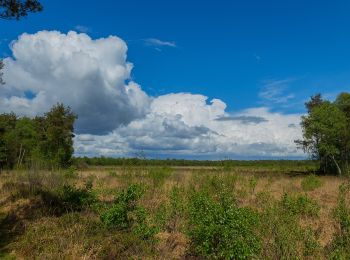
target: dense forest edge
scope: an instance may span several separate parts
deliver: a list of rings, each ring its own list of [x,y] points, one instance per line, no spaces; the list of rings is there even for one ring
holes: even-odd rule
[[[313,96],[305,105],[307,109],[307,114],[302,116],[301,123],[303,134],[303,139],[294,141],[297,146],[309,155],[309,160],[294,161],[290,160],[259,160],[255,161],[227,160],[213,161],[209,160],[151,159],[146,159],[141,151],[138,158],[121,158],[95,157],[91,158],[85,157],[73,157],[74,153],[73,141],[74,137],[74,124],[78,116],[68,107],[59,103],[53,106],[50,111],[41,116],[37,116],[33,118],[17,116],[14,112],[0,114],[0,169],[29,168],[56,169],[74,166],[80,168],[88,166],[115,165],[135,165],[200,166],[249,166],[289,166],[302,164],[316,167],[317,173],[322,174],[348,175],[350,167],[350,94],[345,92],[339,94],[333,102],[323,99],[320,94]]]

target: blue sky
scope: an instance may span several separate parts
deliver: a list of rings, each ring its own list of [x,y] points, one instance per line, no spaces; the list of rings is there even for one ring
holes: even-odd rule
[[[32,14],[19,22],[0,20],[0,52],[4,57],[12,55],[8,45],[13,40],[23,33],[33,34],[43,30],[57,30],[63,33],[73,30],[86,33],[93,39],[103,38],[113,34],[123,39],[128,47],[127,60],[135,64],[128,81],[136,81],[148,95],[155,97],[171,93],[185,93],[200,94],[212,98],[220,99],[227,104],[226,112],[235,113],[251,108],[266,107],[271,112],[281,113],[285,115],[304,113],[303,103],[313,94],[320,92],[332,99],[338,92],[350,90],[350,1],[227,1],[222,0],[210,1],[135,1],[103,1],[99,6],[93,1],[42,1],[45,10],[38,14]]]
[[[261,101],[258,94],[266,81],[293,79],[287,86],[286,93],[293,93],[298,100],[306,98],[316,92],[331,93],[350,89],[350,28],[350,1],[229,1],[225,0],[207,1],[105,1],[99,6],[89,1],[43,1],[44,12],[32,15],[20,22],[0,21],[1,39],[15,40],[22,32],[32,33],[42,30],[59,30],[65,32],[82,27],[94,38],[116,34],[127,42],[129,47],[128,58],[136,65],[132,75],[150,94],[155,95],[171,92],[187,91],[193,93],[202,93],[211,97],[223,99],[232,110],[258,105]],[[143,39],[153,38],[176,43],[177,48],[167,47],[161,48],[161,52],[145,46]],[[1,51],[8,54],[6,42],[1,45]],[[297,106],[289,109],[299,111],[303,108]]]

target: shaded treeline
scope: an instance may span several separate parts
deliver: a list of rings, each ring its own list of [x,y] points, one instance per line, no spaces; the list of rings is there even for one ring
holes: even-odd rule
[[[102,157],[76,157],[73,159],[74,163],[78,166],[129,166],[127,165],[135,166],[139,165],[140,166],[209,166],[213,167],[220,166],[228,167],[243,166],[278,167],[293,167],[298,166],[313,167],[317,167],[318,165],[317,161],[307,160],[215,160],[197,160],[175,159],[152,159],[130,158],[115,158],[100,156]]]
[[[15,167],[25,166],[54,167],[66,167],[70,165],[73,152],[73,126],[77,116],[73,113],[69,107],[66,107],[62,104],[57,104],[48,112],[41,116],[37,116],[33,119],[26,117],[19,117],[13,113],[5,114],[0,114],[0,169],[11,169]]]

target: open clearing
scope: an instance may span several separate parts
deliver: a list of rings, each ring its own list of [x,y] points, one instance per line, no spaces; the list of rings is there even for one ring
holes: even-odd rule
[[[341,226],[335,210],[340,206],[339,187],[346,187],[348,179],[330,176],[317,176],[310,174],[310,169],[298,168],[294,171],[290,169],[262,167],[152,167],[140,166],[138,167],[92,167],[82,170],[68,170],[54,173],[41,171],[18,171],[2,172],[0,180],[0,256],[8,258],[93,259],[133,258],[160,259],[232,258],[285,259],[326,259],[340,255],[334,241],[341,232]],[[237,223],[239,232],[232,224],[225,225],[228,220],[237,221],[230,217],[220,224],[210,227],[216,221],[215,210],[221,210],[220,205],[224,208],[223,215],[228,214],[220,200],[228,200],[234,205],[234,210],[247,209],[257,216],[257,223],[247,224],[247,233],[240,233],[242,228]],[[134,185],[142,188],[142,194],[133,201],[127,214],[126,226],[122,227],[111,210],[121,193]],[[238,252],[236,247],[227,246],[225,240],[217,237],[226,230],[230,234],[236,233],[242,243],[257,249],[250,252]],[[85,192],[94,196],[93,202],[84,204],[77,198]],[[71,189],[70,194],[76,194],[68,198],[61,188],[68,185]],[[349,205],[349,196],[348,191],[345,195],[345,205]],[[199,218],[201,209],[206,207],[203,212],[203,221]],[[138,210],[142,208],[142,222]],[[251,218],[250,212],[244,219]]]

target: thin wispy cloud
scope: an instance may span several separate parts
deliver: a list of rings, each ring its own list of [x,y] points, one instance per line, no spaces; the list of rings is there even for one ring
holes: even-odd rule
[[[226,116],[220,117],[214,120],[219,121],[239,121],[244,124],[257,124],[265,122],[268,122],[268,120],[262,117],[256,116],[249,116],[242,115],[238,116]]]
[[[259,63],[262,59],[263,58],[259,55],[255,54],[254,55],[255,60]]]
[[[80,25],[76,25],[74,28],[75,30],[79,32],[84,33],[90,32],[90,28],[86,26]]]
[[[177,46],[175,42],[173,41],[165,41],[155,38],[148,38],[143,40],[146,46],[157,47],[155,48],[167,47],[176,48]]]
[[[288,94],[289,84],[296,80],[294,79],[285,79],[283,80],[271,80],[265,81],[261,91],[260,90],[259,97],[262,99],[263,103],[284,104],[288,103],[290,101],[296,97],[293,93],[289,93]]]

